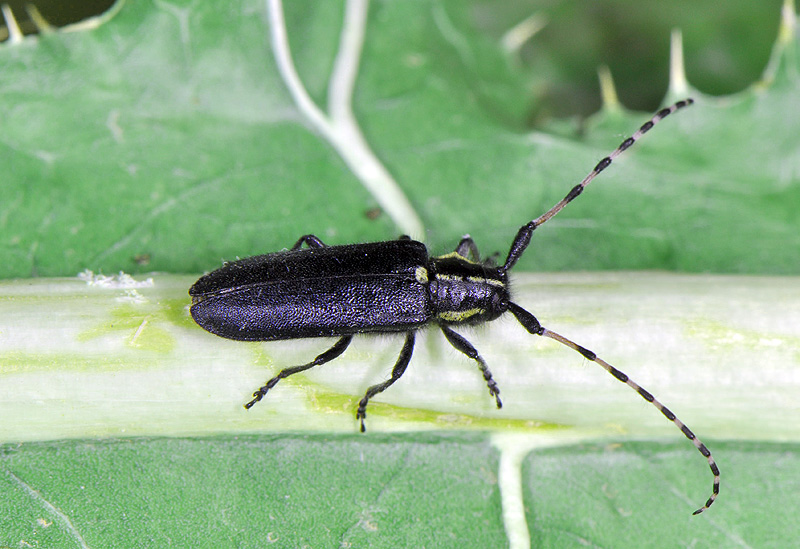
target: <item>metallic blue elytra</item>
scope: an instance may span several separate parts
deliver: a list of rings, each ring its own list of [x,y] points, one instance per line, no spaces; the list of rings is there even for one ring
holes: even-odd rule
[[[427,285],[417,279],[417,270],[428,265],[427,248],[422,244],[409,239],[388,242],[300,249],[252,257],[229,263],[219,269],[200,278],[190,291],[193,298],[191,313],[197,323],[210,332],[233,340],[282,340],[296,338],[335,336],[380,331],[406,331],[420,328],[430,322],[433,312],[427,296]]]

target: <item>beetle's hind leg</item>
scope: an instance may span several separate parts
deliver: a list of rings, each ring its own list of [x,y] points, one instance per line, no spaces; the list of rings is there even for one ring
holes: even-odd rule
[[[253,399],[244,405],[245,409],[249,409],[255,404],[261,400],[267,393],[271,389],[281,380],[292,375],[309,369],[316,366],[332,361],[343,353],[349,345],[352,340],[353,335],[347,335],[339,339],[330,349],[319,355],[311,362],[303,365],[287,368],[281,371],[274,377],[253,393]]]
[[[301,236],[291,249],[292,251],[300,249],[304,242],[309,248],[317,248],[328,247],[318,237],[312,234]]]
[[[491,396],[495,397],[497,408],[502,408],[502,403],[499,396],[500,392],[499,388],[494,380],[490,371],[486,363],[473,346],[462,336],[446,326],[440,326],[445,336],[451,345],[459,351],[477,362],[485,380]]]
[[[402,349],[392,372],[390,379],[382,383],[369,387],[364,396],[359,403],[356,418],[360,423],[361,432],[365,432],[365,428],[366,408],[369,400],[377,394],[382,392],[398,380],[404,373],[409,363],[413,353],[415,338],[415,332],[407,332],[405,343]]]

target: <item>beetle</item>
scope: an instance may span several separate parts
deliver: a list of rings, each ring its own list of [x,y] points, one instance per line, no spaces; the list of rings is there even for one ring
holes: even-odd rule
[[[405,334],[405,342],[388,380],[369,387],[358,404],[356,416],[364,433],[368,401],[395,383],[403,375],[412,357],[416,331],[435,323],[451,345],[476,363],[498,408],[502,407],[499,388],[484,360],[470,342],[451,327],[489,322],[509,311],[529,333],[553,339],[598,364],[653,405],[691,441],[707,461],[714,477],[712,494],[695,515],[710,507],[719,494],[720,472],[711,452],[676,415],[630,378],[591,351],[541,325],[537,318],[512,300],[507,276],[529,245],[533,231],[553,217],[580,194],[593,179],[656,124],[675,111],[694,103],[688,98],[658,112],[608,156],[601,159],[592,171],[547,212],[519,228],[503,265],[496,265],[493,259],[481,260],[475,241],[465,235],[452,253],[431,257],[425,245],[406,236],[394,241],[328,246],[314,235],[303,235],[290,250],[236,260],[200,278],[189,290],[192,300],[190,313],[199,326],[218,336],[240,341],[268,341],[318,337],[339,337],[332,346],[309,363],[284,369],[258,389],[244,407],[250,409],[284,378],[334,360],[344,352],[356,334],[397,332]]]

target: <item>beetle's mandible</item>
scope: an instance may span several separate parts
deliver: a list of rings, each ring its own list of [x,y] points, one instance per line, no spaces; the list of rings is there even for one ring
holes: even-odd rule
[[[190,289],[192,318],[204,329],[223,338],[246,341],[265,341],[315,337],[339,337],[334,345],[307,364],[284,369],[258,389],[245,407],[249,409],[283,378],[331,361],[344,353],[355,334],[371,332],[404,332],[405,342],[389,379],[370,387],[359,402],[356,415],[363,433],[368,401],[394,383],[404,374],[413,352],[416,331],[435,322],[453,347],[476,362],[499,409],[501,405],[500,391],[486,363],[470,342],[453,330],[453,326],[488,322],[509,311],[529,333],[553,339],[595,362],[620,381],[627,384],[677,426],[707,460],[714,477],[712,496],[693,514],[699,514],[713,504],[719,492],[720,472],[709,450],[682,421],[643,388],[589,350],[542,326],[535,316],[511,300],[507,276],[529,244],[534,230],[557,214],[622,153],[663,118],[693,102],[688,98],[660,111],[600,163],[553,208],[520,228],[502,266],[491,260],[482,260],[471,237],[464,237],[453,252],[432,258],[424,245],[405,236],[393,241],[328,247],[314,235],[302,236],[290,250],[233,261],[199,279]]]

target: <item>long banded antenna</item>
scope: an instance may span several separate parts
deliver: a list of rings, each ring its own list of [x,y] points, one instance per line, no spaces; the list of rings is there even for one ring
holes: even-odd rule
[[[689,427],[676,417],[675,414],[654,397],[651,393],[633,381],[624,373],[597,356],[594,352],[553,331],[547,329],[539,323],[535,316],[512,301],[509,305],[509,310],[529,333],[550,338],[574,350],[587,359],[598,364],[614,377],[632,388],[645,400],[650,403],[678,428],[694,445],[705,458],[714,477],[713,482],[712,493],[704,505],[695,511],[693,515],[700,514],[711,506],[718,496],[720,483],[720,471],[710,451],[703,442],[699,440]]]
[[[659,111],[649,120],[645,123],[630,137],[624,140],[612,153],[600,160],[591,172],[578,184],[573,187],[564,198],[554,205],[551,209],[522,227],[520,229],[511,247],[508,257],[502,270],[507,271],[512,268],[529,244],[533,231],[560,212],[564,207],[582,193],[585,188],[598,174],[604,170],[621,154],[629,148],[654,126],[666,117],[680,109],[690,105],[694,102],[691,98],[687,98]]]
[[[593,170],[560,201],[545,213],[533,221],[534,226],[538,227],[550,219],[562,210],[568,203],[581,194],[584,189],[596,176],[610,165],[612,161],[629,148],[657,123],[676,111],[693,103],[693,100],[689,98],[678,102],[667,108],[662,109],[648,121],[641,126],[633,135],[622,142],[611,154],[599,161]]]
[[[676,417],[674,413],[661,403],[649,392],[632,380],[624,373],[597,356],[595,353],[552,331],[542,328],[541,336],[550,338],[578,352],[587,359],[598,364],[619,381],[623,382],[634,390],[645,400],[650,403],[656,408],[682,432],[694,445],[697,449],[707,460],[710,469],[714,476],[712,493],[704,505],[695,511],[693,515],[700,514],[711,506],[718,496],[720,483],[720,471],[710,451],[702,441],[698,439],[689,427]]]

